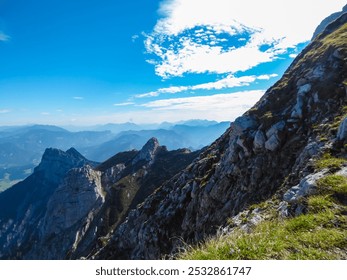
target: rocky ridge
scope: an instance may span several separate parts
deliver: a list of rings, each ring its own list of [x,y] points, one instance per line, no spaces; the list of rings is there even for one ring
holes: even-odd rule
[[[325,153],[340,157],[346,157],[345,149],[346,139],[345,129],[346,125],[347,73],[347,23],[346,13],[331,24],[300,54],[278,82],[268,90],[258,103],[244,115],[238,118],[222,136],[202,153],[193,163],[166,183],[139,206],[130,212],[125,221],[118,227],[107,241],[107,245],[94,255],[94,258],[105,259],[113,258],[124,259],[156,259],[174,255],[186,244],[195,244],[216,233],[220,227],[227,226],[228,222],[250,206],[270,199],[274,196],[281,198],[277,206],[284,215],[301,214],[303,206],[292,202],[298,197],[309,194],[311,187],[321,175],[314,174],[313,161]]]

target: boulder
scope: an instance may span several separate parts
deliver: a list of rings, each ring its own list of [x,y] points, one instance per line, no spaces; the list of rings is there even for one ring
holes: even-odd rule
[[[299,200],[301,198],[313,193],[315,190],[317,185],[316,184],[319,179],[323,178],[327,174],[328,170],[323,170],[319,172],[311,174],[308,175],[301,180],[299,184],[289,189],[283,196],[283,200],[287,202],[295,202]]]
[[[274,151],[280,146],[280,141],[277,136],[277,134],[273,134],[265,143],[265,147],[267,150]]]
[[[272,135],[277,134],[278,134],[279,131],[283,131],[285,127],[286,124],[285,121],[281,121],[279,122],[278,122],[272,126],[271,127],[266,133],[266,137],[269,139]]]
[[[293,109],[291,116],[292,118],[296,118],[301,119],[303,115],[303,109],[305,101],[305,94],[311,90],[311,85],[307,83],[298,87],[297,98],[296,103]]]
[[[254,150],[262,150],[264,147],[266,140],[266,138],[264,134],[261,130],[258,130],[255,135],[254,138],[253,144]]]

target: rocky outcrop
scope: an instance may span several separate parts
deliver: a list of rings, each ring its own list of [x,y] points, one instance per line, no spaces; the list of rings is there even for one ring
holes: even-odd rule
[[[105,194],[101,184],[101,172],[93,170],[88,164],[82,167],[70,170],[64,181],[56,190],[48,201],[46,214],[40,222],[39,233],[39,239],[33,247],[25,256],[25,258],[32,259],[65,259],[68,252],[73,252],[78,246],[82,239],[93,226],[93,221],[99,212],[105,200]],[[94,226],[93,231],[99,230]]]
[[[286,200],[280,205],[284,212],[289,201],[310,192],[317,178],[312,175],[312,159],[327,149],[336,152],[332,147],[337,137],[341,137],[343,128],[339,128],[339,133],[331,127],[335,119],[343,114],[343,108],[346,103],[345,78],[347,74],[347,47],[345,37],[347,29],[347,15],[337,20],[301,53],[278,82],[270,88],[256,105],[243,116],[235,120],[225,134],[203,152],[190,166],[167,182],[140,205],[129,213],[126,219],[109,238],[106,246],[95,254],[94,258],[106,259],[110,258],[125,259],[156,259],[175,254],[185,244],[194,244],[213,234],[229,220],[251,205],[265,200],[280,192],[286,193]]]
[[[62,231],[66,230],[80,220],[86,217],[90,211],[99,209],[105,199],[101,183],[101,172],[95,171],[88,165],[81,168],[71,170],[64,181],[56,190],[48,202],[46,214],[43,220],[42,235],[48,237],[53,234],[58,234]]]
[[[296,202],[300,200],[300,199],[313,193],[316,191],[317,183],[317,181],[325,176],[328,172],[328,170],[322,170],[322,171],[312,174],[310,174],[303,178],[298,185],[294,186],[287,191],[286,192],[283,196],[283,200],[287,202]]]
[[[22,258],[27,252],[31,250],[33,245],[39,238],[39,229],[42,224],[42,220],[47,210],[47,203],[50,198],[71,168],[80,167],[86,164],[94,165],[94,163],[89,161],[72,148],[65,152],[57,149],[50,148],[45,151],[40,164],[35,170],[33,174],[23,181],[17,184],[0,195],[0,258]]]

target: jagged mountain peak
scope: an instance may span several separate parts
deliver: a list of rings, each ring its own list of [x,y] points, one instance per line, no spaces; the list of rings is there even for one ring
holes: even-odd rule
[[[158,139],[154,137],[151,137],[138,153],[133,160],[132,163],[134,165],[143,160],[150,163],[153,161],[155,156],[159,150],[160,146]]]
[[[81,159],[86,160],[75,148],[71,148],[66,151],[61,150],[56,148],[47,148],[44,153],[42,157],[42,161],[48,161],[56,159]]]
[[[47,204],[52,195],[59,186],[63,182],[65,177],[71,169],[83,167],[88,164],[93,165],[95,164],[87,160],[73,148],[65,152],[61,150],[53,148],[47,148],[43,154],[41,162],[35,169],[32,175],[2,193],[0,197],[0,259],[5,255],[21,258],[21,254],[26,254],[30,248],[25,247],[21,247],[21,244],[30,244],[32,240],[37,240],[39,233],[39,224],[47,209]],[[27,225],[20,230],[16,228],[23,224]],[[93,177],[87,173],[88,180]],[[86,173],[83,168],[81,173]]]
[[[45,174],[45,178],[51,181],[60,182],[62,175],[72,168],[80,167],[88,163],[93,165],[94,164],[81,155],[78,151],[73,148],[71,148],[65,152],[61,150],[54,148],[47,148],[43,154],[42,159],[40,163],[34,170],[34,172],[41,173]]]
[[[153,137],[149,139],[146,143],[141,150],[142,151],[146,152],[146,151],[150,152],[154,152],[160,145],[158,139],[154,137]]]

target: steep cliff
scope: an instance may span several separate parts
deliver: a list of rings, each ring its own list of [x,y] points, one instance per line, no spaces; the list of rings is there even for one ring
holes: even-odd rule
[[[42,158],[40,165],[36,167],[34,173],[26,179],[0,194],[0,258],[22,258],[32,247],[37,240],[39,235],[39,230],[44,216],[47,210],[47,202],[63,180],[70,169],[88,164],[95,164],[86,159],[72,148],[65,152],[51,148],[46,150]]]
[[[228,226],[232,220],[238,221],[237,215],[252,205],[276,198],[275,207],[282,216],[303,214],[304,205],[294,202],[310,193],[313,183],[323,176],[315,173],[314,162],[324,154],[329,158],[338,158],[342,168],[346,157],[346,140],[347,60],[347,15],[345,14],[327,27],[295,60],[279,81],[269,89],[257,104],[245,114],[237,119],[226,132],[183,171],[164,184],[135,209],[130,212],[126,219],[106,241],[107,245],[96,253],[93,258],[106,259],[110,258],[125,259],[156,259],[175,254],[186,244],[195,244],[216,233],[219,228]]]

